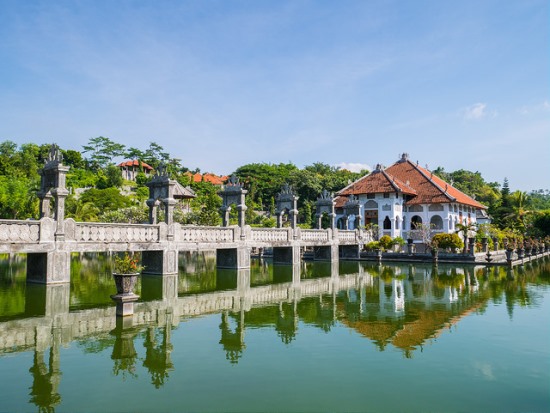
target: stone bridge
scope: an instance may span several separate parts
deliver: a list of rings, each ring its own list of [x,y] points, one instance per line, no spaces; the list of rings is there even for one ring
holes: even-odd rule
[[[36,221],[0,220],[0,253],[27,253],[27,278],[28,282],[51,283],[70,282],[70,255],[74,252],[102,252],[141,251],[143,263],[146,267],[144,273],[167,275],[178,273],[178,252],[185,251],[217,250],[217,267],[224,268],[249,268],[252,248],[273,248],[274,263],[296,264],[300,262],[302,249],[308,247],[314,250],[314,259],[336,261],[341,257],[358,258],[359,247],[363,242],[363,233],[358,230],[317,229],[281,228],[253,228],[249,226],[214,227],[194,226],[183,226],[177,223],[136,224],[83,223],[68,219],[64,220],[64,230],[63,239],[56,238],[57,221],[46,217]]]
[[[245,196],[247,192],[234,176],[219,193],[223,202],[222,209],[223,227],[187,226],[173,222],[173,213],[176,202],[178,183],[168,177],[164,168],[160,166],[156,176],[149,182],[149,224],[137,224],[84,223],[65,218],[65,199],[69,193],[65,186],[66,174],[69,168],[61,164],[62,159],[58,147],[52,146],[48,159],[41,173],[42,177],[41,188],[39,192],[41,219],[34,221],[0,220],[0,253],[27,253],[27,281],[41,283],[65,283],[70,281],[70,255],[74,252],[102,252],[141,251],[145,273],[167,275],[178,273],[178,252],[184,251],[216,250],[218,268],[249,268],[252,248],[272,248],[274,263],[297,264],[301,258],[301,251],[305,248],[313,249],[315,259],[337,261],[339,257],[358,258],[365,234],[359,230],[338,230],[335,226],[334,204],[331,194],[324,190],[316,203],[317,229],[302,229],[297,226],[297,198],[286,184],[277,198],[276,209],[278,228],[253,228],[245,224]],[[235,207],[238,214],[238,225],[229,226],[229,213]],[[330,228],[321,229],[322,216],[330,217]],[[164,222],[157,223],[159,208],[164,211]],[[287,219],[288,227],[284,227],[285,215]]]

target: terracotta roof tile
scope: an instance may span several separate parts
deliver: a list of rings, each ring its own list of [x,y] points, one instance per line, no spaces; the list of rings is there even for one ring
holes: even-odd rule
[[[140,161],[138,160],[129,160],[123,162],[116,166],[121,167],[139,166],[140,165]],[[153,170],[153,168],[151,166],[144,162],[141,162],[142,167],[145,169],[149,170]]]
[[[413,163],[407,159],[398,162],[389,167],[386,171],[399,179],[404,180],[417,190],[417,196],[407,202],[409,205],[416,204],[441,203],[446,203],[455,202],[479,208],[485,209],[486,207],[465,194],[435,175],[431,172]]]
[[[343,207],[347,200],[347,196],[364,194],[400,192],[410,196],[407,205],[419,204],[449,203],[454,202],[482,209],[487,208],[483,205],[446,182],[432,173],[407,159],[404,158],[385,169],[379,167],[374,171],[349,185],[337,193],[336,207]]]
[[[191,178],[192,182],[198,183],[199,182],[208,182],[214,185],[218,185],[219,186],[223,185],[228,178],[227,176],[218,176],[214,174],[208,173],[203,174],[199,173],[192,174],[191,172],[187,172],[186,175],[187,175]]]
[[[378,169],[356,181],[342,190],[338,192],[338,195],[349,195],[353,194],[355,195],[371,193],[386,193],[401,192],[408,195],[415,195],[416,191],[411,187],[382,169]]]

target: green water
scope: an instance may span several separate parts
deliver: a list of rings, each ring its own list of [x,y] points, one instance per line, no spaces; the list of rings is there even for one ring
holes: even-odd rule
[[[254,261],[250,271],[216,270],[212,254],[180,254],[180,273],[175,279],[175,290],[162,277],[141,277],[135,290],[140,296],[134,317],[117,323],[110,295],[115,293],[108,258],[91,254],[73,258],[70,286],[26,285],[24,257],[0,257],[0,412],[39,411],[78,412],[254,411],[465,412],[550,412],[550,261],[545,259],[512,269],[498,268],[407,265],[376,265],[365,263],[303,263],[299,267],[271,265],[270,261]]]

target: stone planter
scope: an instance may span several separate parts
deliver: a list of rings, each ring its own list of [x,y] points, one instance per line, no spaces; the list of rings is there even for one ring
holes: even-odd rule
[[[117,295],[111,295],[111,297],[116,303],[116,315],[124,317],[133,315],[134,309],[133,303],[139,299],[139,296],[133,292],[139,273],[129,274],[123,274],[113,273],[113,278],[114,278],[117,291]]]
[[[114,278],[117,291],[117,295],[134,295],[133,291],[135,287],[137,281],[138,273],[130,274],[123,274],[113,273],[113,278]]]

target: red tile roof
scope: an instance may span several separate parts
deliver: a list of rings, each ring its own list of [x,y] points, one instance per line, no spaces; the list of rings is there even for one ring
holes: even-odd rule
[[[361,178],[338,192],[338,195],[355,195],[371,193],[387,193],[400,192],[409,195],[416,195],[417,191],[410,186],[404,183],[400,180],[394,177],[388,173],[379,166],[377,166],[377,169],[368,175]]]
[[[342,207],[347,200],[347,195],[355,195],[371,193],[383,193],[400,192],[410,196],[407,205],[422,204],[447,203],[455,202],[481,209],[486,209],[486,207],[427,170],[412,162],[404,155],[402,159],[386,169],[378,166],[376,170],[349,185],[337,193],[336,207]]]
[[[429,171],[412,162],[408,159],[402,159],[385,170],[399,179],[409,183],[417,192],[417,196],[406,202],[410,205],[414,204],[445,203],[454,202],[482,209],[486,209],[486,207],[446,182]]]
[[[119,164],[118,167],[125,167],[138,166],[140,165],[140,161],[136,160],[127,160],[129,161],[125,161]],[[142,167],[145,169],[149,170],[153,170],[153,168],[149,165],[144,162],[141,162]]]
[[[192,181],[196,183],[201,182],[208,182],[214,185],[220,185],[220,186],[225,183],[228,179],[228,177],[226,176],[218,176],[214,174],[208,173],[203,174],[197,173],[194,174],[190,172],[187,172],[186,175],[189,176]]]

